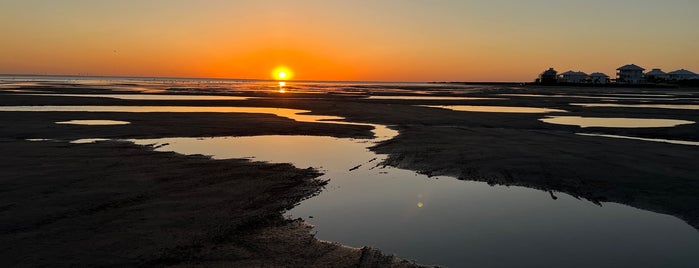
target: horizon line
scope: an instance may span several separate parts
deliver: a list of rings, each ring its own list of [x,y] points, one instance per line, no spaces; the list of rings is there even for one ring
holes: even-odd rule
[[[337,82],[360,83],[469,83],[473,84],[484,83],[494,83],[511,84],[526,83],[521,81],[460,81],[452,80],[436,81],[438,80],[430,81],[393,81],[385,80],[387,81],[355,80],[312,80],[292,80],[259,79],[253,78],[231,78],[209,77],[181,77],[159,76],[141,76],[111,75],[97,75],[63,74],[6,74],[0,73],[0,76],[24,76],[47,77],[74,77],[87,78],[91,77],[112,78],[126,78],[157,79],[180,79],[203,80],[220,80],[243,81],[274,82],[284,81],[291,82]]]

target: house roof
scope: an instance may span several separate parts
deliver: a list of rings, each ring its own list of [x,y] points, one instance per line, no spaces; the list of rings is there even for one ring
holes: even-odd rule
[[[618,68],[617,70],[638,70],[642,71],[645,70],[645,69],[641,67],[634,64],[629,64]]]
[[[566,72],[565,72],[560,75],[577,76],[575,75],[582,76],[587,76],[587,74],[583,72],[576,72],[571,70]]]
[[[553,75],[557,74],[557,70],[556,72],[553,68],[549,68],[549,69],[543,72],[542,75]]]
[[[597,72],[590,74],[591,77],[609,77],[609,76],[603,73]]]
[[[683,69],[679,69],[681,70],[672,71],[674,72],[670,72],[667,74],[674,75],[697,75],[697,74],[690,71]]]
[[[660,69],[652,69],[651,71],[646,73],[646,75],[656,76],[660,75],[664,75],[667,74]]]

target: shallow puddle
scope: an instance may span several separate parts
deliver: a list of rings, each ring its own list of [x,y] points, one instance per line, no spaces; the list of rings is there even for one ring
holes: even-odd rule
[[[524,97],[547,98],[568,98],[591,99],[604,99],[627,100],[666,100],[664,101],[673,100],[681,100],[677,96],[671,95],[663,95],[651,94],[647,95],[641,94],[611,94],[589,95],[576,95],[554,94],[549,95],[545,94],[498,94],[499,96],[514,97]]]
[[[521,267],[662,266],[665,260],[671,259],[680,264],[698,264],[696,253],[699,248],[699,233],[685,222],[673,217],[612,203],[604,203],[600,206],[556,192],[557,200],[552,200],[550,193],[521,187],[490,186],[482,182],[459,181],[450,177],[430,178],[411,171],[381,166],[386,155],[378,155],[367,149],[375,140],[346,139],[306,136],[257,136],[252,137],[176,138],[133,140],[137,144],[152,145],[159,151],[173,151],[184,154],[204,154],[217,159],[240,158],[277,163],[291,163],[300,168],[314,167],[326,173],[320,179],[330,179],[329,185],[320,195],[304,201],[286,214],[292,218],[301,217],[315,226],[317,238],[356,247],[367,245],[381,249],[386,253],[428,264],[436,264],[458,267],[468,264],[475,267]],[[382,126],[385,132],[379,140],[389,139],[398,133]]]
[[[633,108],[651,108],[672,109],[698,110],[699,110],[699,104],[620,104],[598,103],[571,103],[571,105],[587,107],[610,107]]]
[[[126,121],[108,120],[69,120],[71,121],[66,121],[54,122],[57,124],[63,124],[82,125],[124,125],[129,124],[131,123]]]
[[[78,144],[82,144],[93,143],[103,141],[108,141],[111,139],[99,138],[92,138],[90,139],[81,139],[70,141],[70,143]]]
[[[479,112],[506,113],[540,113],[563,112],[568,112],[564,110],[544,108],[526,107],[500,106],[482,106],[460,105],[447,105],[431,106],[425,105],[424,107],[447,109],[456,111]]]
[[[468,97],[446,96],[370,96],[366,99],[390,100],[498,100],[502,98],[496,98],[474,97]]]
[[[583,127],[599,127],[622,128],[643,128],[666,127],[672,127],[680,125],[696,123],[692,121],[671,119],[659,119],[637,118],[610,118],[592,117],[570,116],[550,116],[545,118],[539,119],[541,121],[552,124],[567,125],[571,125]]]
[[[126,100],[246,100],[250,97],[230,96],[202,95],[179,95],[157,94],[23,94],[21,95],[40,96],[47,96],[70,97],[81,97],[104,98],[110,98]]]
[[[4,111],[17,112],[132,112],[136,113],[145,112],[161,112],[202,113],[257,113],[272,114],[302,122],[323,122],[327,120],[338,120],[343,118],[335,116],[314,115],[306,114],[311,111],[305,110],[278,108],[254,107],[225,107],[195,106],[0,106],[0,112]]]
[[[699,142],[695,141],[672,140],[666,139],[645,138],[628,136],[618,135],[603,134],[589,133],[575,133],[578,135],[585,136],[604,137],[613,138],[626,139],[646,141],[653,142],[657,142],[673,144],[684,145],[699,146]]]
[[[28,139],[24,139],[27,141],[34,142],[38,142],[53,141],[52,139],[38,138],[32,138]]]

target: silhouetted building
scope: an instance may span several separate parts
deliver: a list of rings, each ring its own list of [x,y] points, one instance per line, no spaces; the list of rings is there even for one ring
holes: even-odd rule
[[[667,73],[663,72],[661,69],[655,68],[645,74],[644,77],[646,81],[655,83],[659,82],[663,82],[667,80],[669,78],[668,77]]]
[[[557,71],[552,68],[549,68],[549,69],[540,74],[539,81],[540,83],[545,84],[553,84],[557,83]]]
[[[687,80],[694,78],[697,74],[690,71],[684,69],[680,69],[672,72],[667,73],[669,79],[674,81]]]
[[[587,79],[588,75],[586,73],[582,72],[575,72],[571,70],[572,71],[568,71],[561,74],[560,75],[558,79],[559,82],[568,83],[585,83]]]
[[[605,84],[610,83],[610,77],[604,73],[596,72],[589,75],[590,80],[590,83],[597,84]]]
[[[617,83],[623,83],[634,84],[641,83],[643,76],[643,72],[645,69],[634,64],[628,64],[617,69]]]

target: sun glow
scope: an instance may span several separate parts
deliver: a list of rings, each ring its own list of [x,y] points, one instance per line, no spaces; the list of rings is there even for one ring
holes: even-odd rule
[[[293,72],[288,68],[284,66],[279,66],[273,70],[272,75],[273,76],[275,80],[288,80],[292,78],[293,76]]]

